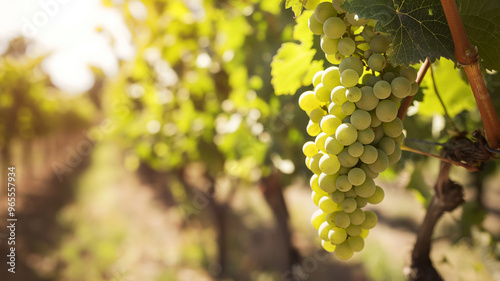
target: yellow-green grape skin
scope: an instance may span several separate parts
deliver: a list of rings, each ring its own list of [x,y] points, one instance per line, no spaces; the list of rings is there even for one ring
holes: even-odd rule
[[[348,179],[350,183],[354,186],[358,186],[364,183],[366,178],[366,175],[364,171],[360,168],[353,168],[349,171],[348,175]]]
[[[378,173],[375,173],[370,170],[367,164],[364,163],[360,165],[360,168],[364,170],[362,171],[365,171],[366,176],[369,178],[374,179],[378,177]]]
[[[350,168],[348,167],[344,167],[342,165],[338,172],[339,175],[347,175],[350,170]]]
[[[307,10],[314,10],[318,4],[319,4],[321,0],[307,0],[307,1],[304,6]]]
[[[347,234],[352,237],[360,235],[361,231],[361,227],[359,225],[355,225],[351,223],[346,229]]]
[[[319,123],[324,115],[326,115],[325,111],[324,110],[320,108],[315,108],[317,109],[313,109],[309,114],[309,117],[311,121],[315,123]]]
[[[338,14],[337,13],[336,11],[330,3],[326,2],[322,2],[317,5],[315,9],[314,14],[318,22],[323,23],[329,18],[334,17]]]
[[[326,102],[330,101],[330,92],[331,90],[329,89],[321,83],[315,87],[314,92],[316,99],[321,102]]]
[[[349,23],[354,26],[361,26],[366,25],[369,21],[365,19],[361,18],[357,15],[352,13],[348,14],[347,13],[346,17]]]
[[[325,218],[327,214],[325,213],[320,209],[316,211],[315,211],[311,217],[311,223],[316,230],[319,230],[320,225],[325,221]]]
[[[334,245],[329,241],[323,240],[322,238],[321,243],[321,244],[324,250],[328,252],[334,252],[336,248],[336,245]]]
[[[317,71],[313,77],[312,82],[312,83],[315,88],[320,82],[321,84],[322,76],[324,71],[318,71],[318,73]]]
[[[384,80],[379,80],[381,81],[376,82],[374,86],[373,87],[374,94],[377,98],[381,99],[385,99],[389,97],[391,94],[391,84]]]
[[[362,98],[356,104],[359,109],[362,109],[368,111],[375,109],[378,104],[379,100],[374,94],[373,92],[373,88],[369,86],[365,86],[361,88],[362,94]]]
[[[389,163],[391,165],[397,163],[400,159],[402,155],[402,151],[399,145],[396,145],[395,150],[392,154],[388,155]]]
[[[404,133],[405,132],[401,133],[398,137],[394,138],[394,139],[396,143],[401,145],[403,144],[406,137]]]
[[[390,45],[390,41],[388,37],[378,34],[380,35],[377,35],[370,40],[370,49],[375,53],[385,53],[388,49]]]
[[[344,242],[336,246],[335,253],[338,258],[343,260],[347,260],[351,258],[352,257],[354,253],[352,249],[350,247],[347,240]]]
[[[350,219],[348,214],[342,211],[339,211],[335,217],[335,224],[339,227],[344,229],[349,226],[350,223]],[[366,222],[366,219],[365,220]]]
[[[365,145],[363,154],[360,156],[360,160],[364,163],[366,164],[370,164],[374,163],[377,160],[378,156],[378,152],[376,148],[371,145]]]
[[[373,204],[373,205],[378,204],[383,201],[384,197],[385,197],[385,193],[383,189],[379,186],[376,186],[376,189],[373,195],[368,198],[368,203]]]
[[[368,165],[369,169],[375,173],[380,173],[384,171],[388,168],[389,164],[389,160],[386,153],[379,149],[378,150],[378,156],[377,160],[373,163]]]
[[[331,230],[333,226],[331,226],[328,222],[324,221],[320,226],[318,230],[318,235],[321,239],[326,240],[328,240],[328,234],[330,230]]]
[[[308,26],[312,33],[316,35],[320,35],[323,34],[323,24],[317,21],[317,20],[314,14],[312,14],[308,21]]]
[[[362,94],[361,90],[357,87],[350,87],[352,88],[348,88],[345,93],[345,96],[347,100],[354,103],[359,101],[361,99],[362,95]]]
[[[364,82],[366,86],[373,87],[374,87],[374,86],[377,82],[383,80],[380,77],[376,76],[371,76],[367,78],[365,82]]]
[[[369,231],[370,230],[363,228],[362,228],[361,233],[359,236],[364,239],[366,239],[367,235],[368,237]]]
[[[411,90],[409,96],[413,96],[418,92],[419,88],[419,87],[418,83],[414,82],[416,83],[412,83],[411,86]]]
[[[416,81],[418,73],[417,72],[414,67],[401,67],[400,70],[400,76],[407,78],[411,83],[414,83]]]
[[[379,141],[378,146],[378,147],[388,155],[392,154],[394,152],[396,145],[396,144],[393,138],[388,137],[384,137]]]
[[[339,73],[341,73],[346,70],[349,69],[355,70],[358,74],[359,76],[363,75],[364,66],[360,59],[353,56],[349,57],[347,57],[341,61],[338,67],[339,69]]]
[[[359,79],[359,75],[355,70],[351,69],[346,69],[341,73],[340,80],[341,84],[345,87],[350,88],[348,87],[353,87],[357,85]]]
[[[330,213],[326,214],[325,218],[324,222],[325,221],[330,225],[333,227],[337,227],[335,223],[335,218],[337,214],[338,214],[340,210],[338,211],[337,211]]]
[[[353,143],[357,140],[358,134],[357,130],[352,124],[348,124],[344,123],[340,125],[339,125],[335,133],[335,136],[338,142],[343,145],[347,146]]]
[[[353,157],[360,157],[363,153],[364,152],[364,148],[363,144],[357,141],[356,141],[348,147],[348,153]],[[359,139],[359,136],[358,137]]]
[[[375,134],[375,138],[373,142],[373,144],[378,144],[379,141],[385,136],[385,132],[384,131],[383,126],[379,126],[374,129]]]
[[[347,175],[341,175],[337,178],[336,183],[336,188],[340,191],[345,192],[349,191],[352,187],[352,185],[349,181]]]
[[[324,154],[320,160],[319,163],[320,170],[324,173],[328,175],[335,174],[340,168],[340,164],[338,160],[336,155],[334,155]]]
[[[376,116],[376,112],[372,110],[371,112],[370,110],[371,119],[372,123],[371,121],[370,127],[375,128],[379,127],[382,123],[382,121]]]
[[[375,37],[377,34],[374,32],[373,27],[370,26],[366,26],[361,33],[361,34],[365,41],[369,43],[373,37]]]
[[[318,183],[321,189],[326,192],[328,193],[332,193],[336,191],[336,181],[339,175],[337,174],[328,175],[324,173],[321,173],[318,179]]]
[[[320,152],[327,153],[326,151],[325,142],[328,136],[326,133],[322,132],[316,136],[315,141],[316,146]]]
[[[341,19],[337,17],[330,17],[324,22],[323,27],[323,31],[325,35],[332,39],[337,39],[341,37],[346,31],[346,26],[345,22]]]
[[[372,129],[370,128],[366,128],[368,129],[358,131],[358,137],[357,141],[361,143],[362,144],[368,144],[372,143],[375,137],[375,135]]]
[[[394,138],[398,137],[402,132],[403,130],[403,124],[401,120],[402,119],[396,118],[394,120],[390,122],[386,122],[382,124],[383,132],[388,136]]]
[[[307,141],[303,146],[303,151],[304,155],[308,157],[312,157],[316,154],[318,153],[318,149],[315,143],[311,141]]]
[[[342,209],[346,214],[351,213],[355,211],[357,206],[356,200],[352,198],[346,198],[342,203]]]
[[[345,148],[339,153],[338,158],[338,159],[342,167],[349,167],[347,168],[353,167],[358,163],[359,159],[359,158],[351,156],[348,151],[348,148]]]
[[[346,13],[346,11],[345,10],[341,8],[341,6],[344,2],[344,0],[332,0],[332,4],[334,8],[335,8],[338,13]]]
[[[340,74],[338,70],[338,67],[334,66],[332,66],[324,70],[322,77],[322,82],[330,91],[336,87],[340,85]]]
[[[310,184],[312,191],[323,196],[327,196],[328,194],[328,193],[322,190],[319,186],[319,176],[316,174],[311,175]]]
[[[307,112],[309,112],[316,108],[320,107],[320,102],[316,99],[313,91],[305,91],[299,98],[299,107],[303,110]]]
[[[396,103],[390,100],[383,100],[378,103],[378,104],[376,108],[376,116],[383,122],[390,122],[394,120],[397,116],[398,112],[398,107]]]
[[[356,210],[349,214],[350,219],[350,223],[353,225],[359,225],[363,223],[365,219],[365,214],[363,210],[358,207]],[[318,226],[319,228],[319,225]]]
[[[335,134],[339,126],[342,124],[340,119],[333,115],[327,115],[322,118],[320,125],[321,130],[327,134],[327,135],[331,135]]]
[[[329,198],[330,197],[325,196],[321,198],[320,198],[318,206],[319,206],[321,210],[322,210],[326,213],[331,213],[338,210],[337,209],[338,205]]]
[[[404,98],[408,96],[411,92],[412,87],[410,81],[404,77],[397,77],[392,80],[391,83],[392,94],[397,97],[400,98]]]
[[[371,121],[371,115],[367,111],[359,109],[357,109],[352,113],[351,118],[351,124],[358,130],[364,130],[370,127]]]
[[[323,52],[328,55],[336,55],[334,54],[338,52],[338,44],[339,40],[337,39],[332,39],[326,36],[322,36],[320,43],[320,46]]]
[[[369,68],[375,71],[381,71],[385,68],[387,64],[386,59],[383,55],[377,53],[373,53],[368,59],[367,63]]]
[[[319,162],[323,154],[321,153],[319,153],[311,157],[310,164],[310,170],[315,174],[321,174],[321,170],[319,167]]]
[[[355,42],[351,38],[347,37],[340,39],[338,45],[338,52],[345,56],[349,56],[353,54],[356,48],[356,46]]]
[[[315,123],[311,121],[309,121],[308,126],[307,124],[306,130],[309,135],[313,137],[317,136],[321,131],[321,129],[318,123]]]
[[[331,200],[338,204],[340,204],[344,201],[345,197],[345,193],[339,190],[335,190],[335,191],[330,194]],[[336,189],[336,187],[334,188]]]
[[[388,82],[390,83],[397,77],[395,73],[391,72],[385,72],[383,76],[383,80]]]
[[[349,245],[351,249],[355,252],[359,252],[364,248],[365,242],[364,244],[364,239],[359,236],[351,236],[348,240]],[[360,232],[361,234],[361,231]]]
[[[347,89],[343,86],[336,86],[331,92],[331,101],[338,105],[342,105],[343,103],[347,101],[347,99],[346,95]]]
[[[325,54],[325,57],[329,63],[336,65],[338,65],[341,61],[343,58],[338,56],[337,54],[341,55],[338,52],[334,54]]]
[[[371,229],[376,226],[376,225],[378,221],[377,215],[374,212],[370,211],[364,211],[365,213],[365,219],[363,223],[360,226],[365,229]]]
[[[371,178],[366,178],[366,179],[363,184],[354,187],[354,190],[358,196],[365,198],[368,198],[373,195],[376,189],[376,186],[374,182]]]
[[[344,146],[338,142],[335,138],[331,137],[327,137],[326,141],[325,142],[325,148],[327,152],[327,153],[335,155],[337,155],[342,152],[342,151],[344,148]]]
[[[368,202],[368,200],[369,199],[358,196],[356,196],[355,199],[357,203],[357,206],[360,208],[362,208],[366,206]],[[355,193],[355,189],[353,189],[354,191]]]
[[[323,199],[323,196],[313,191],[311,193],[311,198],[313,202],[316,206],[319,206],[319,202],[322,197]]]
[[[342,243],[347,239],[347,235],[346,230],[338,227],[333,227],[329,232],[328,237],[331,242],[332,243],[337,245]]]
[[[342,112],[346,115],[351,115],[356,109],[356,107],[354,103],[347,101],[342,104]]]
[[[351,188],[351,189],[345,192],[345,197],[348,198],[354,198],[356,199],[358,197],[355,191],[353,191],[355,190]]]

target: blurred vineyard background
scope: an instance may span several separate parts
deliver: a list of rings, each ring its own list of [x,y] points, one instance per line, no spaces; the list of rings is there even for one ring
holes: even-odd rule
[[[6,263],[6,228],[0,230],[1,280],[41,281],[46,280],[82,281],[119,280],[294,280],[368,280],[404,280],[404,271],[437,174],[438,160],[404,152],[402,161],[381,175],[378,182],[386,191],[386,200],[372,209],[379,215],[379,225],[369,233],[365,250],[347,262],[342,262],[322,250],[309,218],[315,208],[311,199],[301,146],[310,137],[304,132],[308,118],[297,106],[298,95],[275,95],[271,80],[271,61],[282,43],[294,40],[294,16],[280,1],[232,0],[54,1],[0,2],[0,79],[1,221],[5,222],[7,206],[5,182],[8,165],[15,165],[17,174],[17,274],[8,274]],[[443,218],[438,225],[432,258],[446,280],[500,280],[500,193],[498,165],[492,162],[480,173],[469,173],[460,168],[453,168],[452,178],[465,185],[467,204]],[[443,61],[434,65],[435,83],[458,127],[469,132],[481,125],[471,92],[451,62]],[[449,138],[449,126],[443,117],[432,80],[427,76],[419,100],[405,120],[408,138],[440,142]],[[500,109],[500,76],[488,73],[487,78],[494,104]],[[410,141],[409,146],[436,153],[438,146]],[[306,72],[302,83],[307,86],[314,72]]]

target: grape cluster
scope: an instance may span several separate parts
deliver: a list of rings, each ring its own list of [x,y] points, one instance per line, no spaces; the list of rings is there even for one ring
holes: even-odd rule
[[[318,231],[324,249],[335,253],[340,259],[350,259],[354,253],[362,250],[369,230],[377,224],[377,217],[374,212],[361,209],[368,204],[378,204],[384,199],[384,191],[373,180],[390,165],[399,161],[401,154],[400,144],[404,141],[403,123],[397,116],[400,101],[406,97],[416,94],[419,85],[415,82],[417,74],[413,67],[393,67],[387,62],[386,53],[391,43],[388,36],[374,32],[373,22],[348,13],[340,7],[342,0],[318,3],[309,21],[309,28],[315,35],[321,35],[321,47],[328,61],[337,66],[332,66],[315,74],[312,82],[315,90],[303,92],[299,99],[299,105],[310,117],[306,132],[316,140],[304,143],[303,150],[306,157],[306,165],[315,174],[311,177],[312,199],[319,208],[312,216],[312,224]]]

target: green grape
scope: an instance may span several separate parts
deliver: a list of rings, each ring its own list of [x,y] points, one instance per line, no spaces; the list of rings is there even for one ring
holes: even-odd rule
[[[342,167],[354,167],[358,162],[359,158],[351,156],[348,152],[348,148],[344,148],[338,155],[338,159]]]
[[[321,244],[324,250],[328,252],[334,252],[336,248],[336,245],[334,245],[329,241],[323,240],[322,238],[321,243]]]
[[[316,230],[319,230],[320,225],[325,221],[326,213],[319,209],[320,210],[315,211],[312,216],[311,219],[311,223]]]
[[[388,155],[392,154],[394,152],[396,145],[396,144],[393,138],[388,137],[384,137],[379,141],[378,146],[378,147]]]
[[[380,186],[376,186],[376,189],[373,195],[368,198],[368,203],[373,204],[378,204],[383,201],[384,197],[385,197],[385,193],[381,187]]]
[[[322,211],[323,210],[326,213],[331,213],[339,210],[339,206],[328,197],[327,196],[323,196],[319,201],[319,203],[318,205]]]
[[[331,17],[335,17],[337,14],[336,10],[333,7],[330,3],[326,2],[322,2],[317,5],[315,9],[314,14],[318,22],[323,23],[329,18]]]
[[[363,250],[365,244],[364,239],[359,236],[352,236],[348,239],[348,243],[351,249],[355,252],[359,252],[362,250]],[[361,232],[361,227],[360,229],[360,234]]]
[[[299,107],[303,110],[307,112],[309,112],[316,108],[320,107],[320,102],[316,99],[313,91],[305,91],[299,98]]]
[[[380,77],[376,76],[369,76],[365,82],[365,85],[370,87],[374,87],[377,82],[383,80]]]
[[[351,122],[353,126],[354,127],[358,130],[363,130],[368,129],[371,123],[371,115],[367,111],[359,109],[357,109],[352,113],[351,118]]]
[[[322,118],[320,125],[321,130],[327,134],[328,135],[333,135],[341,124],[342,124],[340,119],[333,115],[327,115]]]
[[[396,163],[401,159],[402,153],[401,149],[399,145],[396,145],[395,148],[394,152],[392,154],[388,155],[389,164],[391,165]]]
[[[394,139],[396,143],[401,145],[403,144],[405,139],[405,135],[404,132],[402,133],[397,137],[395,138]]]
[[[341,6],[344,2],[344,0],[332,0],[332,4],[334,8],[335,8],[338,13],[346,13],[346,11],[342,8],[341,7]]]
[[[317,194],[319,194],[322,196],[327,196],[328,194],[328,193],[322,190],[319,186],[319,177],[317,174],[313,174],[313,175],[310,180],[310,184],[312,191],[313,191]]]
[[[343,103],[347,101],[346,92],[346,88],[343,86],[336,86],[331,92],[331,101],[338,105],[342,105]]]
[[[388,82],[389,83],[390,83],[397,77],[395,73],[393,72],[385,72],[383,76],[383,80]],[[391,90],[392,92],[392,89]]]
[[[330,194],[331,200],[338,204],[340,204],[344,201],[345,197],[345,193],[339,190],[336,190]]]
[[[406,66],[400,68],[400,76],[407,78],[411,83],[415,82],[418,74],[414,67],[406,67]]]
[[[303,146],[303,151],[304,155],[308,157],[312,157],[316,154],[318,153],[318,149],[315,143],[311,141],[307,141]]]
[[[398,77],[393,79],[391,83],[391,87],[393,95],[399,98],[403,98],[407,97],[410,94],[411,90],[411,86],[412,88],[410,81],[404,77]]]
[[[365,229],[371,229],[376,226],[376,225],[378,221],[377,215],[374,212],[370,211],[364,211],[365,213],[365,219],[363,223],[360,226]]]
[[[398,112],[398,107],[396,103],[390,100],[383,100],[378,103],[378,104],[376,108],[376,114],[377,118],[383,122],[390,122],[394,120],[397,116]]]
[[[348,153],[353,157],[360,157],[362,154],[364,150],[364,148],[363,144],[357,141],[358,142],[355,142],[348,147]],[[358,137],[359,139],[359,136]]]
[[[373,144],[377,144],[385,135],[383,128],[383,126],[378,126],[380,127],[376,127],[374,133],[375,131],[375,138],[373,142]]]
[[[341,175],[337,178],[336,183],[336,188],[340,191],[345,192],[349,191],[352,187],[352,184],[349,182],[348,177],[347,175]]]
[[[413,96],[418,92],[419,88],[418,82],[417,84],[416,82],[411,84],[411,88],[409,96]]]
[[[385,99],[389,97],[391,94],[391,84],[384,80],[378,80],[373,87],[374,94],[377,98],[381,99]]]
[[[371,39],[369,43],[370,43],[370,49],[375,53],[385,53],[388,49],[390,45],[390,40],[387,36],[379,34],[372,38]]]
[[[319,202],[320,200],[323,196],[313,191],[311,192],[311,196],[313,203],[317,206],[319,206]]]
[[[375,96],[373,92],[373,88],[369,86],[365,86],[361,88],[362,94],[362,98],[356,104],[359,109],[362,109],[368,111],[375,109],[379,101],[379,99]]]
[[[318,181],[319,187],[324,191],[328,193],[332,193],[332,192],[336,191],[336,181],[338,177],[338,174],[334,174],[330,175],[323,173],[319,175]]]
[[[364,183],[366,178],[366,175],[364,171],[360,168],[353,168],[349,171],[348,175],[348,179],[351,184],[355,186],[358,186]]]
[[[351,198],[346,198],[342,203],[342,210],[346,213],[350,213],[354,212],[355,209],[356,211],[357,204],[355,199]]]
[[[388,136],[394,138],[398,137],[402,132],[403,130],[403,124],[401,120],[402,119],[396,118],[393,121],[384,123],[382,124],[383,132]]]
[[[340,39],[338,45],[338,52],[345,56],[349,56],[353,54],[356,48],[356,46],[355,42],[351,38],[347,37]]]
[[[304,7],[308,10],[314,10],[318,4],[319,4],[321,0],[308,0],[306,1],[308,2],[304,1],[305,3]]]
[[[342,211],[339,211],[335,217],[335,224],[339,227],[344,229],[349,226],[350,223],[350,219],[348,214]],[[366,222],[366,219],[365,220]]]
[[[363,223],[365,219],[365,214],[363,210],[358,207],[355,211],[349,214],[350,219],[350,223],[353,225],[359,225]],[[319,225],[318,226],[319,228]]]
[[[402,98],[399,98],[395,96],[392,94],[391,94],[388,99],[389,100],[390,100],[396,103],[397,104],[399,104],[401,102]]]
[[[359,236],[364,239],[366,239],[367,235],[368,237],[369,231],[370,230],[363,228],[362,228],[361,233]]]
[[[361,99],[362,95],[362,94],[361,90],[357,87],[350,87],[352,88],[348,88],[345,93],[345,96],[347,100],[354,103],[359,101]]]
[[[324,115],[326,114],[324,110],[320,108],[315,108],[317,109],[313,109],[309,114],[310,120],[315,123],[319,123]]]
[[[369,199],[365,198],[359,196],[356,196],[355,199],[357,203],[358,208],[362,208],[366,206],[368,202],[368,200]],[[355,193],[355,189],[351,189],[354,191]]]
[[[361,26],[366,25],[369,21],[363,18],[360,18],[358,15],[354,14],[350,13],[352,14],[347,14],[346,17],[349,23],[354,26]]]
[[[350,168],[341,166],[341,167],[338,172],[339,175],[347,175],[350,170]]]
[[[329,175],[337,173],[340,167],[340,163],[338,160],[336,155],[334,155],[324,154],[321,158],[319,162],[319,166],[321,171],[326,174]]]
[[[340,85],[340,75],[338,67],[334,66],[332,66],[324,70],[322,77],[322,83],[331,91],[336,87]]]
[[[315,141],[316,146],[320,152],[327,153],[326,151],[325,142],[328,136],[326,133],[322,132],[316,136]]]
[[[353,191],[355,190],[351,188],[351,189],[345,192],[345,197],[348,198],[355,198],[356,200],[357,196],[357,195],[355,191]]]
[[[307,133],[311,136],[317,136],[321,131],[321,129],[318,123],[314,123],[311,121],[310,120],[306,128]]]
[[[330,92],[331,90],[326,87],[321,83],[315,87],[314,91],[315,97],[318,101],[323,102],[329,102],[330,100]]]
[[[320,35],[323,34],[323,24],[317,21],[317,20],[314,14],[312,14],[308,21],[308,26],[312,33],[316,35]]]
[[[321,171],[319,167],[319,162],[323,154],[321,153],[319,153],[311,157],[309,169],[314,173],[319,175],[320,173],[321,175]]]
[[[338,52],[338,44],[339,40],[337,39],[332,39],[326,36],[322,36],[320,43],[320,46],[323,52],[328,55],[333,55]],[[323,31],[323,28],[320,30]]]
[[[346,230],[341,228],[335,227],[333,227],[329,232],[328,237],[331,242],[332,243],[337,245],[342,243],[343,242],[347,239],[347,235]]]
[[[349,101],[346,101],[346,102],[342,104],[342,112],[346,115],[351,115],[356,109],[356,108],[355,104]]]
[[[341,73],[346,70],[348,69],[352,69],[356,71],[359,75],[359,76],[363,75],[364,66],[363,65],[362,61],[358,58],[351,56],[352,57],[347,57],[341,61],[338,68],[339,68],[339,73]]]
[[[341,55],[337,52],[334,54],[325,54],[325,57],[329,63],[336,65],[338,65],[341,61],[343,59]]]
[[[344,123],[340,125],[339,125],[335,133],[335,136],[338,142],[346,147],[356,141],[358,134],[357,130],[352,124],[348,124]]]
[[[374,194],[376,187],[375,183],[374,183],[373,179],[367,177],[363,184],[354,187],[354,190],[358,196],[365,198],[368,198]]]
[[[364,163],[367,164],[371,164],[373,163],[377,160],[378,156],[378,152],[376,148],[374,146],[370,145],[365,145],[363,154],[360,156],[360,160]]]
[[[337,17],[330,17],[324,22],[323,27],[323,31],[326,36],[332,39],[337,39],[341,37],[346,31],[346,26],[345,22],[341,19]]]
[[[318,73],[317,71],[313,77],[312,82],[312,83],[315,88],[320,83],[321,83],[322,76],[324,71],[318,71]]]
[[[355,225],[351,223],[346,229],[347,234],[351,237],[355,236],[359,236],[361,232],[361,227],[359,225]]]
[[[389,164],[389,160],[386,153],[379,149],[377,149],[378,153],[378,157],[376,161],[373,163],[368,165],[369,169],[375,173],[380,173],[384,171],[388,168]]]
[[[357,85],[359,79],[359,75],[355,70],[351,69],[345,69],[341,74],[340,81],[343,86],[348,87],[353,87]]]
[[[361,31],[361,35],[365,41],[369,43],[371,40],[373,38],[378,35],[374,32],[373,27],[369,26],[365,26],[362,32]]]
[[[328,154],[337,155],[344,149],[344,146],[337,141],[336,138],[331,137],[327,137],[326,141],[325,142],[325,148]]]
[[[372,129],[370,128],[366,128],[368,129],[358,131],[358,137],[357,141],[361,143],[362,144],[368,144],[372,143],[375,137],[375,135]],[[371,119],[373,119],[372,117]]]
[[[370,111],[371,118],[371,122],[370,127],[375,128],[379,127],[382,123],[382,122],[376,115],[376,111],[372,111],[374,110]]]
[[[382,55],[378,53],[373,53],[368,59],[367,63],[369,68],[375,71],[382,71],[386,66],[387,62],[385,56]]]
[[[318,230],[318,236],[320,236],[320,238],[324,240],[328,240],[328,235],[329,231],[333,228],[328,222],[324,221],[320,226]]]
[[[352,249],[350,247],[347,241],[344,242],[336,246],[335,253],[338,258],[343,260],[347,260],[351,258],[352,257],[354,253]]]

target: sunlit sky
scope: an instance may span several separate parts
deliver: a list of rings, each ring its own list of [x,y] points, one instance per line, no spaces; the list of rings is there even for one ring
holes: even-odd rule
[[[103,7],[100,0],[4,0],[0,0],[0,53],[4,51],[10,39],[23,35],[35,42],[34,47],[28,50],[29,55],[34,56],[45,54],[50,54],[49,58],[43,64],[44,69],[51,77],[54,84],[63,90],[73,94],[85,91],[91,88],[94,82],[94,77],[89,67],[90,65],[102,68],[107,75],[112,76],[118,72],[118,59],[126,59],[131,57],[134,52],[130,34],[119,11],[115,9]]]

